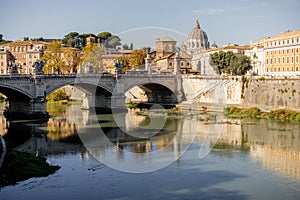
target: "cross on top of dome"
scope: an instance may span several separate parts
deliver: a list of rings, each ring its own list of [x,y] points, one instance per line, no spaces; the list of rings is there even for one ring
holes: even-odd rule
[[[194,29],[200,29],[200,25],[198,19],[197,19],[194,26]]]

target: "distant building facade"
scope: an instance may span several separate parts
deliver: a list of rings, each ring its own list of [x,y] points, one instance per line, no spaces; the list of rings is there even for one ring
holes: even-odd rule
[[[300,75],[300,65],[299,61],[300,53],[300,30],[295,31],[286,31],[283,33],[276,35],[272,37],[267,37],[257,41],[250,43],[251,49],[245,53],[250,56],[253,63],[254,68],[254,72],[260,75]]]
[[[0,62],[0,68],[1,68],[0,72],[1,74],[5,74],[9,73],[7,68],[9,63],[13,63],[18,64],[19,68],[19,73],[30,73],[32,70],[32,65],[36,60],[40,60],[44,50],[45,50],[48,44],[47,42],[33,40],[26,38],[22,38],[22,39],[12,42],[4,44],[0,46],[1,51]]]
[[[156,40],[156,51],[153,53],[155,54],[153,62],[153,70],[159,73],[171,73],[174,71],[175,63],[176,52],[179,53],[180,70],[182,74],[191,73],[197,73],[196,71],[192,69],[191,62],[192,57],[184,52],[177,52],[180,50],[176,48],[176,43],[178,42],[168,36],[163,37]]]

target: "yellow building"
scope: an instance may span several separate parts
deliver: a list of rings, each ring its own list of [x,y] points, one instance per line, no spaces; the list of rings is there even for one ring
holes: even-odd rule
[[[300,66],[299,62],[300,52],[300,29],[295,31],[285,31],[285,32],[272,37],[267,37],[257,41],[249,43],[252,48],[263,49],[263,60],[261,60],[263,69],[261,70],[263,74],[270,75],[300,75]]]
[[[0,74],[7,74],[7,65],[11,57],[11,55],[9,51],[5,49],[0,49]]]
[[[0,57],[0,73],[3,74],[7,74],[7,67],[9,62],[13,62],[20,65],[20,69],[19,73],[31,73],[32,71],[32,65],[36,60],[40,60],[41,57],[48,44],[47,42],[41,41],[32,40],[27,38],[20,38],[22,39],[16,41],[4,44],[0,47],[2,49]]]

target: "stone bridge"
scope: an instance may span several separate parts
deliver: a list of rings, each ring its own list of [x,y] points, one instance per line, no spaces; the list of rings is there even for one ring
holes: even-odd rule
[[[83,74],[61,75],[4,75],[0,76],[0,92],[6,96],[9,103],[7,111],[8,114],[24,114],[27,116],[36,116],[40,117],[47,116],[46,107],[46,96],[50,94],[54,91],[66,85],[71,85],[79,89],[84,92],[83,103],[83,108],[96,108],[123,109],[125,108],[125,92],[129,91],[133,87],[137,86],[143,89],[147,95],[149,103],[163,103],[174,104],[182,102],[183,98],[182,80],[180,74],[169,74],[165,75],[161,74],[154,74],[144,73],[146,74],[116,75],[118,76],[98,74]]]

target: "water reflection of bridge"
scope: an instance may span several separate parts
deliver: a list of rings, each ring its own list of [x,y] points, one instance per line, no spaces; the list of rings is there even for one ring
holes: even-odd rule
[[[198,141],[208,141],[212,146],[218,139],[218,142],[215,148],[223,148],[237,149],[249,151],[251,158],[260,161],[264,167],[282,175],[295,179],[300,180],[300,170],[299,166],[300,160],[300,127],[296,124],[285,124],[281,122],[274,122],[262,120],[231,120],[223,118],[217,119],[223,122],[221,135],[207,134],[215,131],[218,127],[211,126],[207,116],[192,116],[180,119],[173,119],[164,129],[165,134],[138,141],[124,142],[131,139],[121,131],[116,131],[116,128],[111,128],[107,133],[114,143],[115,147],[114,149],[119,155],[115,159],[121,159],[120,153],[123,148],[136,153],[153,151],[166,148],[169,143],[173,141],[172,145],[167,147],[169,151],[173,152],[173,156],[178,158],[185,145],[193,140]],[[89,111],[84,111],[80,110],[80,106],[68,106],[62,116],[55,116],[48,121],[45,125],[46,129],[38,125],[33,124],[31,130],[37,133],[18,149],[42,154],[55,153],[62,153],[66,151],[77,151],[80,147],[67,144],[57,141],[66,138],[71,137],[75,134],[77,129],[84,129],[92,124]],[[112,123],[113,119],[111,115],[98,115],[103,127],[114,127],[116,125]],[[0,135],[6,135],[8,127],[12,125],[2,116],[0,123]],[[145,115],[136,115],[132,117],[136,125],[142,124],[147,120]],[[112,153],[105,149],[94,149],[99,154]],[[130,130],[136,128],[127,123],[127,128]],[[186,133],[184,134],[175,134],[177,133]],[[219,144],[226,144],[220,146]]]

